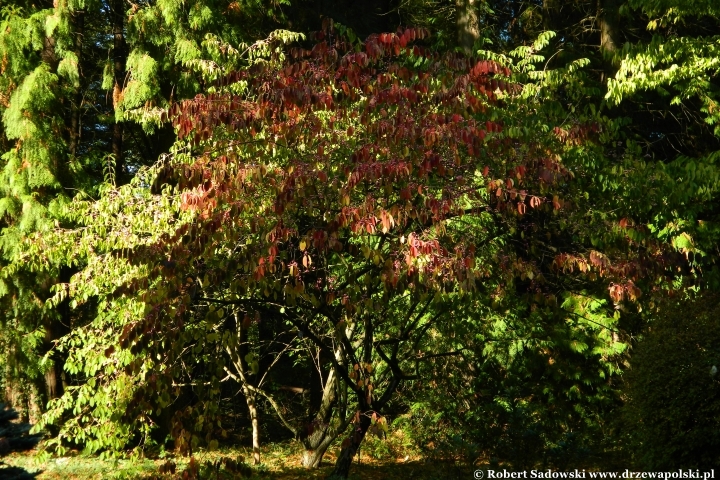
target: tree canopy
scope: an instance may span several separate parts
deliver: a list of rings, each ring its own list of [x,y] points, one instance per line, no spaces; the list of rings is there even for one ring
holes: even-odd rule
[[[186,455],[230,441],[229,418],[239,407],[222,399],[242,395],[253,428],[254,462],[260,462],[260,413],[269,415],[304,445],[307,466],[316,467],[335,439],[341,448],[333,475],[344,479],[367,432],[385,436],[394,420],[420,443],[442,445],[474,462],[491,457],[516,467],[584,465],[590,451],[599,462],[612,462],[616,454],[649,468],[664,466],[657,435],[625,435],[613,420],[617,411],[654,430],[650,417],[662,407],[647,393],[652,362],[643,346],[658,343],[654,325],[682,299],[709,313],[718,284],[717,251],[718,137],[718,11],[710,2],[613,1],[574,3],[438,1],[375,2],[362,19],[319,2],[111,2],[4,5],[0,27],[0,94],[2,165],[0,209],[0,349],[4,395],[51,436],[46,445],[61,453],[73,445],[104,456],[169,446]],[[309,404],[284,394],[298,372],[311,372]],[[639,370],[624,381],[637,344]],[[708,463],[700,446],[683,458]],[[714,396],[697,408],[715,411]],[[700,320],[697,332],[714,332]]]

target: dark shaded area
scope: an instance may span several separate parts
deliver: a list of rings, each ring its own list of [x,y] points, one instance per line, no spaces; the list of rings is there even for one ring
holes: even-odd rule
[[[368,459],[361,454],[359,461],[357,455],[354,459],[352,478],[361,479],[408,479],[439,480],[473,478],[474,467],[461,466],[453,462],[421,461],[409,461],[405,462],[377,464],[373,463],[364,463]],[[323,467],[309,474],[308,470],[295,467],[288,467],[272,477],[276,479],[311,478],[325,478],[330,471],[329,467]]]
[[[32,474],[28,472],[24,469],[19,467],[9,466],[2,466],[4,465],[0,460],[0,478],[7,480],[28,480],[36,478],[40,472]]]
[[[288,22],[288,27],[292,30],[304,32],[320,30],[322,18],[331,18],[336,22],[351,28],[362,40],[372,33],[393,31],[400,25],[401,21],[394,0],[369,0],[360,2],[351,0],[330,1],[326,0],[305,0],[293,3],[285,12]]]
[[[679,303],[670,299],[662,306],[664,315],[657,317],[650,325],[643,339],[634,349],[632,368],[625,379],[626,404],[621,413],[619,425],[626,450],[633,455],[633,464],[647,471],[671,470],[680,468],[711,469],[720,464],[720,376],[717,371],[720,366],[720,326],[717,321],[720,310],[720,295],[712,292]]]
[[[8,408],[2,403],[0,403],[0,458],[12,452],[24,451],[30,450],[36,446],[41,439],[41,435],[30,435],[31,424],[21,422],[17,422],[19,415],[15,410]],[[0,478],[8,480],[18,480],[35,478],[37,474],[32,474],[19,467],[8,466],[0,460]]]

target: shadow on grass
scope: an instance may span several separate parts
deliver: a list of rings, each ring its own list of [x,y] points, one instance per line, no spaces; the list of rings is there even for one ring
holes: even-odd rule
[[[350,472],[349,480],[403,480],[407,479],[434,480],[472,479],[474,469],[449,462],[435,462],[419,460],[419,461],[371,463],[361,464],[354,463]],[[316,480],[328,478],[333,469],[333,465],[328,464],[314,470],[309,470],[297,466],[277,468],[271,471],[257,473],[253,478],[263,479],[284,480],[309,479]]]
[[[42,436],[29,434],[31,427],[28,423],[15,421],[20,417],[17,412],[0,402],[0,458],[12,452],[21,452],[33,449],[39,442]],[[11,480],[23,480],[32,479],[36,477],[39,473],[30,473],[22,467],[7,465],[4,461],[0,460],[0,478]]]
[[[14,466],[9,466],[0,461],[0,478],[4,480],[31,480],[36,478],[41,472],[31,473],[23,468]]]

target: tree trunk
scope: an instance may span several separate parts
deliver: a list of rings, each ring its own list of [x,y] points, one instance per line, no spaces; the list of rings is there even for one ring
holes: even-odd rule
[[[41,400],[41,395],[38,389],[31,384],[28,388],[29,390],[27,404],[27,423],[35,424],[39,421],[43,413],[44,409]]]
[[[601,82],[605,82],[608,78],[612,78],[616,74],[617,68],[617,64],[615,57],[620,44],[619,33],[619,4],[618,0],[598,0],[598,25],[600,36],[600,49],[603,59],[603,71],[601,75]]]
[[[317,468],[321,465],[323,457],[328,447],[331,442],[329,442],[325,445],[320,444],[314,449],[306,449],[303,453],[302,459],[302,463],[303,467],[311,469]]]
[[[619,43],[618,35],[619,31],[619,5],[618,0],[599,0],[598,5],[598,24],[600,32],[600,48],[603,54],[612,54],[618,49]]]
[[[63,387],[61,378],[62,374],[61,368],[59,362],[53,361],[50,369],[46,372],[45,377],[46,391],[48,400],[56,399],[63,395]]]
[[[245,373],[250,367],[245,359],[248,352],[248,346],[246,340],[247,336],[247,332],[238,321],[236,315],[238,340],[239,349],[234,354],[228,347],[228,353],[237,370],[237,375],[225,369],[240,385],[246,400],[251,421],[252,431],[253,463],[257,466],[260,462],[260,437],[259,414],[257,403],[261,390],[250,382]],[[257,378],[257,371],[254,376]]]
[[[475,4],[477,0],[456,0],[457,14],[457,34],[458,44],[462,49],[466,55],[472,55],[474,45],[480,36],[478,16]]]
[[[76,157],[78,145],[80,140],[80,120],[81,114],[82,92],[81,85],[78,83],[71,106],[70,121],[69,144],[69,152],[71,157]],[[78,61],[78,71],[80,78],[82,75],[81,69],[82,53],[82,43],[84,31],[85,10],[78,10],[73,13],[73,17],[75,32],[75,51]]]
[[[343,377],[347,387],[351,387],[356,397],[358,408],[355,414],[352,433],[343,442],[341,452],[336,462],[335,468],[329,479],[344,479],[348,478],[353,458],[358,451],[363,440],[372,422],[372,416],[379,415],[396,390],[402,379],[407,378],[400,369],[395,357],[396,351],[389,357],[378,347],[376,351],[387,364],[393,373],[391,380],[383,393],[379,398],[371,394],[378,392],[357,387],[354,380],[347,376]],[[363,345],[364,344],[363,362],[368,363],[372,361],[374,329],[371,317],[366,317],[365,321]],[[353,347],[347,342],[344,347],[349,349]]]
[[[332,429],[328,424],[319,426],[316,426],[314,431],[304,439],[302,441],[305,451],[303,452],[302,465],[307,468],[318,468],[321,464],[324,455],[330,445],[345,428]]]
[[[336,462],[335,468],[329,478],[334,480],[347,479],[348,477],[352,462],[355,455],[358,451],[367,431],[371,424],[371,417],[360,413],[359,420],[354,425],[354,430],[348,440],[347,444],[342,450]]]
[[[72,324],[72,312],[69,299],[64,299],[57,307],[56,313],[58,317],[48,313],[43,320],[43,326],[45,330],[45,335],[43,349],[44,353],[50,353],[51,365],[50,369],[45,373],[45,383],[47,398],[48,401],[62,396],[64,392],[66,385],[64,373],[64,367],[66,356],[61,352],[54,350],[56,341],[70,333]],[[60,283],[68,283],[75,271],[67,266],[62,266],[56,281]]]
[[[302,440],[305,450],[303,454],[302,463],[305,468],[318,468],[327,449],[335,438],[344,431],[346,427],[346,423],[343,411],[340,419],[341,425],[337,428],[331,428],[330,424],[340,396],[337,392],[341,385],[333,369],[328,376],[318,411],[311,424],[312,431]]]
[[[244,387],[243,389],[246,399],[251,421],[252,429],[253,462],[254,465],[260,465],[260,447],[259,416],[256,403],[257,397],[255,393]]]
[[[122,99],[122,94],[124,85],[126,57],[124,33],[124,0],[112,0],[112,7],[111,11],[113,27],[113,43],[114,77],[113,104],[114,109],[117,110]],[[116,116],[113,128],[112,145],[112,153],[114,157],[114,172],[115,183],[119,185],[122,181],[124,169],[123,146],[123,122]]]
[[[53,350],[55,341],[61,338],[62,334],[58,328],[58,321],[49,317],[45,322],[44,328],[45,328],[44,348],[45,352],[50,352],[51,364],[49,369],[45,372],[45,384],[47,399],[49,401],[63,396],[63,386],[62,377],[63,365],[62,358],[55,352],[51,352]]]
[[[55,72],[58,66],[59,62],[55,51],[55,47],[56,41],[54,37],[45,37],[43,40],[43,48],[40,54],[42,61],[50,66],[51,71]]]

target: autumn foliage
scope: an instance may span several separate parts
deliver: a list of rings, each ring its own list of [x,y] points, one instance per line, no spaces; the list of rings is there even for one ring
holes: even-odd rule
[[[555,189],[572,178],[558,155],[564,145],[555,136],[535,136],[539,120],[508,67],[487,59],[475,60],[454,54],[438,54],[422,44],[429,32],[418,28],[371,36],[363,43],[349,41],[328,22],[311,48],[293,47],[286,57],[258,63],[217,80],[213,92],[174,105],[168,112],[180,138],[173,155],[159,168],[152,191],[176,195],[177,218],[158,239],[132,246],[131,264],[148,266],[146,273],[132,276],[113,294],[129,295],[145,303],[144,314],[124,324],[117,343],[135,353],[154,351],[168,367],[135,390],[125,417],[148,410],[148,393],[166,389],[184,373],[169,367],[193,336],[187,330],[202,319],[223,333],[208,335],[202,351],[230,344],[228,321],[243,330],[267,317],[283,318],[327,355],[339,376],[357,399],[353,432],[342,445],[351,458],[367,430],[384,423],[383,410],[402,381],[416,377],[405,370],[433,321],[453,321],[442,314],[454,297],[521,273],[540,288],[539,266],[509,253],[498,254],[502,238],[510,234],[519,220],[533,212],[544,215],[564,207]],[[177,441],[188,446],[188,429],[183,412],[177,415]],[[125,368],[130,373],[143,369],[140,356]],[[389,318],[391,310],[408,312],[404,318]],[[438,314],[428,323],[430,306]],[[118,353],[108,348],[108,358]]]
[[[441,56],[413,43],[428,36],[422,28],[372,36],[362,45],[351,45],[330,28],[312,49],[293,48],[288,61],[276,67],[263,63],[224,78],[217,92],[180,103],[171,110],[173,121],[193,152],[192,162],[178,164],[164,171],[182,190],[183,209],[195,211],[202,222],[179,230],[175,239],[186,238],[186,242],[175,244],[167,256],[178,260],[206,248],[211,236],[246,231],[261,239],[245,249],[242,262],[252,266],[252,282],[261,282],[270,273],[297,291],[305,275],[314,274],[332,252],[357,257],[362,251],[352,238],[375,237],[384,245],[371,259],[386,285],[394,289],[420,278],[429,283],[462,282],[483,274],[483,266],[475,264],[473,238],[451,240],[436,228],[460,217],[478,215],[489,210],[522,213],[553,201],[541,192],[540,185],[550,186],[566,176],[565,170],[542,144],[520,142],[503,134],[504,126],[514,121],[500,110],[521,87],[510,82],[509,69],[489,60],[474,61],[451,54]],[[322,285],[325,300],[345,294],[329,285]],[[241,84],[242,94],[228,92]],[[279,258],[280,250],[294,252]]]

